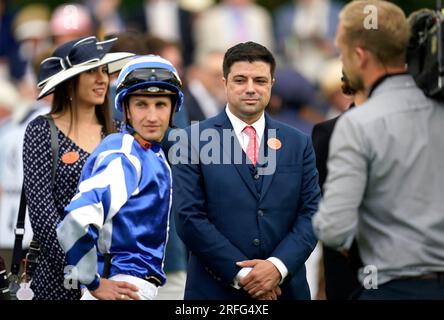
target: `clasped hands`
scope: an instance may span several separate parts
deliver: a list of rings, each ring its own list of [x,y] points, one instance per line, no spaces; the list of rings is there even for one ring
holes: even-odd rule
[[[281,290],[279,286],[281,279],[281,275],[279,271],[273,263],[267,260],[253,259],[255,260],[247,260],[235,263],[236,265],[243,268],[246,267],[251,267],[252,269],[248,274],[239,280],[239,286],[249,294],[253,299],[264,300],[276,300],[281,294]]]

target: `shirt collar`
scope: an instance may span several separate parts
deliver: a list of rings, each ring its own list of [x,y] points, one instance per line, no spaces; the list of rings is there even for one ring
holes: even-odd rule
[[[132,135],[142,148],[146,151],[150,149],[156,153],[160,151],[161,145],[159,142],[155,141],[150,141],[146,140],[135,131],[130,124],[126,124],[124,128],[122,129],[122,133],[126,133]]]
[[[406,75],[408,75],[408,73],[406,72],[397,72],[399,73],[385,74],[376,80],[374,84],[369,88],[368,93],[368,98],[370,98],[375,90],[387,79],[391,77]]]
[[[265,119],[264,112],[263,112],[258,120],[252,124],[248,124],[243,121],[234,115],[229,109],[227,103],[225,110],[228,117],[230,121],[237,136],[239,136],[242,132],[244,130],[245,126],[253,126],[259,139],[263,139],[262,138],[265,128]]]

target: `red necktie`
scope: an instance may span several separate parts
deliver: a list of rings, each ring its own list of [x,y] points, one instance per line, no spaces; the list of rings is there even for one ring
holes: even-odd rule
[[[248,157],[254,166],[256,166],[257,158],[257,147],[256,130],[251,126],[246,126],[243,130],[244,133],[248,135],[249,139],[249,141],[247,147],[246,153]]]

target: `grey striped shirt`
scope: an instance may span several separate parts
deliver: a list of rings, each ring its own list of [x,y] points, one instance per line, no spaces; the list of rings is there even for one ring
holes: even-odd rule
[[[444,271],[444,106],[425,97],[408,74],[387,78],[377,87],[372,96],[365,104],[346,113],[338,121],[331,140],[328,164],[328,173],[324,195],[313,221],[316,234],[327,245],[340,249],[349,247],[356,236],[363,264],[376,266],[379,284],[404,276],[414,276],[436,271]],[[362,269],[359,274],[361,281],[368,275]]]

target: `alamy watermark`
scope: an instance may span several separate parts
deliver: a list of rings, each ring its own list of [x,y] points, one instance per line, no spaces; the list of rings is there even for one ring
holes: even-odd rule
[[[374,30],[378,29],[378,9],[376,6],[372,5],[366,5],[363,10],[364,14],[368,14],[367,15],[364,20],[363,24],[365,29],[370,30]]]
[[[68,5],[64,7],[63,12],[64,19],[63,20],[63,24],[65,29],[68,30],[77,30],[79,27],[79,13],[78,8],[74,5]]]
[[[367,265],[362,269],[362,273],[364,276],[362,282],[364,289],[378,289],[378,268],[374,265]],[[71,265],[67,265],[64,269],[64,288],[68,290],[79,289],[79,277],[78,270],[75,266]]]
[[[67,265],[64,269],[64,288],[68,290],[75,289],[79,289],[78,271],[76,267],[71,265]]]
[[[363,267],[362,273],[365,275],[362,282],[365,289],[378,289],[378,270],[376,266],[374,265],[367,265]]]
[[[251,163],[248,157],[244,156],[233,129],[227,129],[217,130],[213,128],[207,128],[200,131],[199,123],[194,123],[190,129],[190,133],[182,129],[171,130],[167,138],[169,141],[174,143],[168,153],[168,159],[172,165],[181,164],[202,164],[206,165],[213,164],[222,164],[220,165]],[[262,142],[263,147],[259,148],[257,170],[259,175],[273,175],[276,169],[276,151],[280,149],[282,145],[276,135],[276,129],[267,129],[263,139],[267,140]]]

